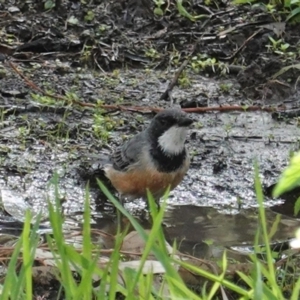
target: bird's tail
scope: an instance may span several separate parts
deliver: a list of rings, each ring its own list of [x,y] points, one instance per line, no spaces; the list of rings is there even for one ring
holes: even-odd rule
[[[104,184],[108,184],[110,182],[109,181],[105,175],[104,167],[110,162],[109,155],[103,154],[101,154],[97,156],[93,156],[85,157],[85,159],[81,161],[77,169],[79,175],[81,179],[87,182],[89,182],[90,187],[97,186],[98,188],[97,180],[95,179],[97,179],[101,180]]]

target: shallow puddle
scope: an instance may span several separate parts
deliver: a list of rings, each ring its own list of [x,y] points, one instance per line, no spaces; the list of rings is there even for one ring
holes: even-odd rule
[[[210,259],[215,258],[221,258],[225,248],[230,249],[237,249],[242,253],[248,254],[252,252],[256,234],[259,227],[258,211],[254,208],[243,209],[239,211],[234,211],[226,213],[222,212],[210,207],[199,207],[187,205],[185,206],[175,206],[166,212],[165,220],[167,237],[172,241],[176,240],[180,251],[184,253],[188,253],[197,257]],[[277,230],[271,240],[275,243],[279,243],[284,242],[291,238],[293,238],[296,230],[300,226],[300,222],[294,219],[274,213],[267,208],[266,215],[269,231],[275,223],[279,222],[277,226]],[[229,252],[229,258],[234,251]]]
[[[228,241],[224,240],[224,233],[217,228],[216,233],[204,238],[215,225],[215,217],[219,226],[223,224],[236,224],[238,215],[252,207],[254,212],[257,206],[253,183],[254,173],[254,162],[258,163],[261,181],[264,187],[268,187],[276,182],[283,169],[287,166],[290,153],[298,148],[299,129],[295,121],[284,122],[273,119],[270,113],[260,112],[193,114],[195,122],[188,139],[188,147],[192,160],[190,169],[182,182],[171,194],[168,200],[169,207],[165,221],[171,220],[176,224],[183,224],[189,222],[189,234],[198,233],[186,238],[182,231],[184,227],[177,225],[168,232],[173,238],[186,239],[182,244],[189,243],[192,250],[196,243],[202,243],[206,239],[220,240],[218,245],[225,246]],[[109,116],[109,120],[117,125],[111,133],[109,141],[105,142],[96,137],[93,128],[95,120],[94,111],[87,110],[83,113],[76,106],[65,109],[48,106],[45,111],[37,102],[26,110],[27,101],[34,103],[32,99],[23,100],[10,98],[9,102],[15,105],[17,113],[8,115],[0,128],[0,135],[2,158],[0,173],[0,186],[4,208],[19,221],[24,214],[24,207],[29,207],[35,214],[41,211],[47,217],[47,199],[53,200],[55,192],[52,178],[54,174],[58,173],[58,193],[66,215],[76,215],[80,221],[87,182],[79,171],[81,166],[106,157],[118,145],[122,144],[124,140],[145,128],[151,119],[151,115],[140,115],[133,112],[115,112]],[[140,78],[140,82],[135,81],[135,88],[140,91],[139,99],[135,99],[135,105],[149,104],[149,98],[154,99],[150,105],[169,106],[168,102],[158,101],[157,91],[162,90],[161,84],[162,72],[147,73],[140,69],[138,75],[132,71],[120,72],[120,78]],[[175,88],[173,94],[174,100],[179,102],[192,96],[196,99],[204,96],[198,91],[206,89],[207,95],[214,95],[219,91],[218,83],[194,74],[190,86],[185,89]],[[105,197],[99,196],[97,187],[93,186],[90,195],[93,214],[102,217],[109,209]],[[220,214],[212,209],[211,213],[216,214],[212,219],[206,218],[205,227],[191,219],[201,220],[208,209],[199,206],[217,208],[225,213],[231,213],[233,220],[225,220],[225,214]],[[109,88],[117,94],[121,89],[129,96],[136,97],[136,93],[121,81],[116,80],[116,85]],[[145,208],[144,202],[138,201],[126,204],[126,209],[138,216]],[[241,236],[232,228],[233,232],[228,238],[234,242],[252,242],[252,235]],[[224,103],[233,103],[234,98],[230,95],[218,101],[210,100],[210,105],[220,105],[220,101]],[[267,195],[265,201],[266,206],[275,206],[283,201],[273,200]],[[93,83],[101,89],[104,84],[98,77],[93,77]],[[107,89],[99,97],[108,98]],[[195,217],[184,220],[191,214]],[[14,194],[17,201],[11,201]],[[176,220],[171,219],[173,215],[177,215]],[[192,208],[184,213],[188,206]]]

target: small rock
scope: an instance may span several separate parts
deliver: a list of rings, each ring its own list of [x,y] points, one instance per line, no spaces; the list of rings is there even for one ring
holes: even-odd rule
[[[16,13],[20,12],[20,9],[19,8],[15,6],[12,6],[8,8],[8,12],[11,13]]]
[[[0,67],[0,79],[2,79],[6,77],[7,73],[7,71],[3,68]]]

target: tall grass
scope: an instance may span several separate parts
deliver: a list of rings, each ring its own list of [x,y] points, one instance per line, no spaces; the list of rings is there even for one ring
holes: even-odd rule
[[[219,274],[207,271],[182,259],[177,252],[175,246],[171,249],[167,246],[162,227],[163,218],[166,205],[165,200],[160,210],[157,210],[155,202],[149,194],[149,204],[153,225],[150,231],[146,231],[124,208],[109,192],[100,181],[99,186],[106,196],[116,207],[121,215],[126,217],[144,242],[144,248],[137,265],[124,267],[124,257],[122,253],[122,244],[127,231],[118,230],[115,239],[115,245],[108,256],[103,252],[100,245],[93,244],[91,236],[91,226],[90,197],[88,188],[86,189],[82,233],[82,246],[80,250],[73,245],[66,241],[63,229],[63,218],[60,207],[57,186],[56,191],[57,198],[54,204],[49,203],[49,217],[53,232],[47,236],[47,243],[58,271],[57,280],[61,283],[61,288],[57,295],[58,299],[153,299],[225,299],[229,296],[238,299],[285,299],[283,295],[282,286],[277,283],[277,276],[270,244],[270,237],[263,202],[263,195],[257,166],[255,172],[255,188],[259,206],[259,222],[258,230],[254,243],[257,247],[259,239],[266,245],[265,262],[261,261],[255,253],[248,258],[252,261],[253,271],[250,275],[237,270],[236,274],[239,278],[238,282],[226,279],[227,269],[227,259],[225,251],[221,263]],[[35,253],[38,246],[39,236],[36,232],[39,226],[39,220],[31,227],[31,214],[27,212],[22,235],[16,244],[7,267],[7,272],[3,284],[0,299],[35,299],[35,291],[32,281],[32,269],[35,263]],[[178,271],[180,267],[207,280],[210,284],[204,284],[200,293],[196,293],[188,288]],[[299,299],[300,281],[298,279],[292,292],[292,299]],[[159,277],[150,270],[152,265],[155,270],[155,263],[161,265],[161,276]],[[149,261],[149,255],[155,256],[154,260]]]

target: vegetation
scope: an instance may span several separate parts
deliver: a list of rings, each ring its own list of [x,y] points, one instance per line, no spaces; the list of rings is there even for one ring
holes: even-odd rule
[[[260,1],[256,0],[234,0],[233,3],[236,4],[251,4],[255,3],[255,4],[264,6],[274,17],[275,13],[279,13],[285,16],[287,21],[294,23],[300,23],[300,0],[271,0],[266,4]],[[176,0],[174,2],[179,14],[183,17],[187,18],[194,22],[200,19],[208,18],[208,15],[193,15],[188,12],[187,6],[189,5],[188,1]],[[165,14],[169,8],[170,4],[170,1],[158,0],[153,0],[155,5],[154,14],[161,16]],[[216,1],[205,1],[205,6],[217,6]]]
[[[259,226],[255,240],[255,252],[248,257],[252,263],[253,271],[250,275],[237,270],[238,280],[227,280],[226,275],[228,264],[225,251],[223,258],[219,263],[220,271],[214,274],[181,259],[176,252],[176,244],[171,249],[167,246],[161,226],[166,205],[164,201],[161,211],[156,209],[155,202],[149,194],[149,203],[153,225],[150,231],[144,230],[139,224],[108,191],[100,181],[99,186],[121,214],[130,220],[131,224],[144,242],[141,256],[137,264],[123,266],[125,257],[120,250],[127,231],[119,230],[116,236],[114,249],[105,253],[99,244],[94,244],[91,238],[89,193],[87,188],[85,202],[82,235],[82,248],[79,249],[67,242],[63,228],[63,220],[59,202],[58,177],[54,176],[50,183],[55,187],[55,204],[49,202],[49,217],[53,233],[47,235],[47,252],[45,246],[40,249],[38,245],[39,239],[38,230],[40,222],[39,217],[31,229],[32,218],[29,211],[27,212],[22,235],[15,246],[8,265],[0,299],[32,299],[36,296],[32,281],[33,267],[36,260],[41,258],[41,253],[47,253],[44,264],[55,265],[58,271],[57,278],[61,285],[58,296],[67,299],[213,299],[226,299],[229,294],[237,299],[286,299],[285,294],[289,294],[290,300],[298,299],[300,294],[300,279],[288,280],[286,275],[286,282],[282,282],[282,273],[291,271],[275,268],[273,255],[270,245],[270,239],[271,233],[267,230],[262,190],[259,178],[258,168],[256,166],[255,177],[255,186],[259,208]],[[299,167],[300,153],[292,158],[291,165],[284,173],[274,192],[276,196],[300,183],[300,171]],[[187,287],[178,271],[181,267],[204,279],[199,293],[194,292]],[[261,261],[261,248],[257,245],[261,237],[264,242],[265,260]],[[157,267],[161,276],[159,281],[156,274]],[[154,259],[149,260],[149,255],[153,255]],[[20,259],[23,263],[18,267]]]
[[[298,258],[291,255],[283,260],[284,264],[277,266],[275,254],[270,245],[270,240],[277,227],[276,222],[270,230],[267,227],[262,189],[259,179],[258,169],[256,167],[255,186],[259,209],[259,227],[254,240],[254,251],[249,257],[250,271],[244,271],[237,262],[235,266],[235,276],[228,277],[230,265],[225,251],[221,261],[211,263],[215,268],[204,268],[205,263],[199,267],[194,260],[187,260],[177,252],[176,243],[170,247],[166,242],[161,224],[166,206],[162,204],[162,209],[157,211],[153,200],[149,194],[149,204],[153,225],[150,231],[145,230],[120,204],[106,189],[100,181],[99,186],[119,212],[119,219],[126,216],[141,242],[141,251],[135,254],[138,259],[133,260],[132,256],[121,250],[129,231],[120,228],[113,238],[114,247],[107,249],[92,239],[91,219],[88,187],[86,193],[83,220],[83,226],[80,232],[82,240],[79,248],[74,241],[70,242],[65,232],[63,212],[60,201],[59,180],[55,175],[49,184],[55,188],[55,198],[49,200],[49,216],[52,232],[46,236],[46,242],[41,245],[38,230],[41,224],[40,218],[33,218],[31,212],[27,212],[22,233],[19,239],[13,247],[1,251],[12,251],[2,258],[4,274],[2,282],[0,299],[43,299],[45,295],[39,294],[34,278],[35,266],[54,267],[56,281],[59,287],[56,299],[223,299],[231,298],[242,299],[299,299],[300,287]],[[107,103],[121,104],[125,99],[118,89],[107,94],[106,99],[97,102],[90,111],[93,121],[87,124],[84,131],[80,133],[76,130],[84,123],[79,121],[71,127],[66,125],[66,121],[69,117],[69,107],[81,99],[75,93],[68,92],[63,98],[53,98],[57,80],[46,85],[47,90],[44,95],[30,94],[37,105],[60,112],[60,116],[47,131],[46,140],[55,141],[54,147],[58,148],[57,142],[60,137],[66,144],[72,135],[83,134],[94,137],[98,141],[106,143],[114,129],[124,123],[118,118],[101,110],[101,105]],[[129,56],[137,61],[150,62],[146,66],[149,75],[153,70],[153,66],[164,60],[172,66],[177,68],[185,58],[183,52],[190,54],[188,67],[195,72],[204,72],[208,70],[225,75],[230,72],[229,61],[234,61],[239,51],[222,53],[219,58],[212,57],[211,53],[182,51],[182,44],[196,43],[200,35],[195,35],[193,40],[188,42],[178,35],[177,44],[169,40],[151,34],[151,42],[145,43],[139,48],[130,46],[130,50],[140,49]],[[88,65],[92,58],[96,65],[98,59],[105,58],[107,65],[123,56],[108,50],[107,42],[98,45],[98,38],[111,35],[111,25],[102,24],[96,20],[97,28],[89,37],[81,49],[79,62]],[[177,0],[171,1],[153,0],[155,18],[172,14],[186,24],[200,23],[214,16],[214,12],[207,10],[208,14],[200,14],[194,10],[190,1]],[[283,20],[293,23],[299,22],[300,10],[300,0],[279,1],[273,0],[263,3],[252,0],[236,0],[234,4],[246,4],[264,7],[276,22]],[[279,37],[267,37],[267,45],[263,44],[264,49],[285,61],[295,61],[300,53],[297,47]],[[282,178],[274,192],[275,197],[300,184],[300,155],[295,155],[291,161],[291,165],[283,174]],[[37,132],[35,142],[41,139],[39,129],[47,126],[41,117],[33,121],[24,115],[16,135],[23,145],[21,151],[27,148],[28,137],[32,131]],[[103,71],[103,84],[102,89],[116,86],[121,80],[120,70],[115,68],[110,77]],[[188,88],[194,82],[189,72],[183,71],[178,80],[180,88]],[[186,282],[182,274],[182,270],[198,278],[199,286],[193,290]],[[81,25],[80,14],[70,15],[65,21],[64,28]],[[82,16],[83,21],[90,24],[97,19],[97,13],[89,9]],[[61,1],[43,0],[45,10],[54,10]],[[219,86],[223,94],[229,94],[233,88],[232,84],[225,83]],[[135,88],[141,79],[134,75],[134,79],[126,78],[124,82]],[[286,67],[274,74],[273,79],[291,68],[300,68],[298,64]],[[218,8],[218,1],[204,0],[204,6]],[[212,31],[219,40],[218,32],[226,34],[227,28],[221,27]],[[173,49],[165,46],[166,52],[162,52],[155,40],[160,40],[159,44],[172,45]],[[223,125],[228,137],[232,130],[232,123]],[[79,112],[83,111],[85,106],[79,106],[75,120],[81,120]],[[82,79],[78,74],[74,78],[75,88]],[[2,146],[1,150],[5,153],[13,150],[7,146]],[[296,201],[295,214],[300,211],[300,201]],[[5,119],[4,107],[1,111],[1,121]],[[199,33],[205,27],[197,27],[194,32]],[[174,32],[166,30],[170,38]],[[197,122],[196,127],[202,127],[203,123]],[[88,5],[86,1],[81,1],[83,7]],[[99,45],[104,46],[99,55]],[[99,69],[106,65],[99,63]],[[122,34],[129,40],[130,35]],[[269,140],[275,139],[270,133]],[[123,47],[121,41],[118,50]],[[198,148],[192,154],[197,155]],[[246,66],[241,65],[238,71]],[[89,89],[94,91],[93,84]],[[63,71],[59,65],[58,71]],[[239,31],[237,25],[234,30]],[[17,163],[18,168],[23,166]],[[165,39],[165,44],[160,41]]]

